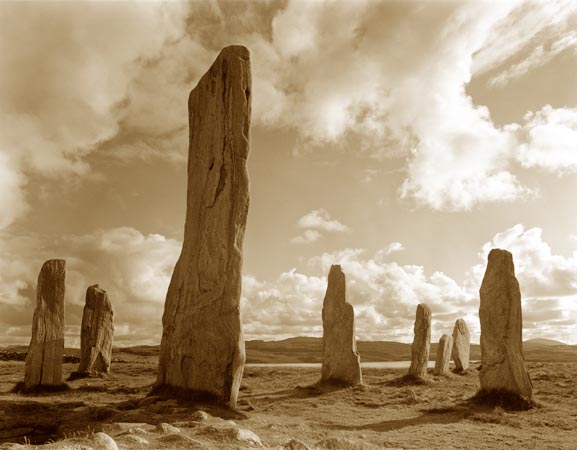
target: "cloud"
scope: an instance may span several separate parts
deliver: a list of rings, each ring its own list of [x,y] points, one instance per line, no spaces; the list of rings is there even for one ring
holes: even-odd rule
[[[289,241],[294,244],[307,244],[315,242],[322,238],[323,235],[318,231],[309,229],[304,231],[302,235],[296,236]]]
[[[491,78],[488,83],[490,86],[502,88],[510,82],[524,75],[531,70],[535,68],[546,64],[559,54],[568,49],[577,47],[577,34],[574,30],[563,35],[559,39],[552,43],[547,50],[542,44],[537,47],[523,60],[505,69],[501,72]]]
[[[0,65],[4,68],[0,82],[0,119],[4,127],[0,137],[0,161],[4,199],[1,226],[6,227],[26,211],[25,187],[29,177],[59,177],[89,174],[89,167],[86,157],[104,142],[113,138],[125,124],[121,123],[127,111],[141,105],[143,94],[136,100],[131,96],[133,79],[138,78],[141,69],[160,55],[165,43],[177,39],[184,30],[184,6],[176,3],[96,3],[46,2],[33,5],[29,3],[1,3],[0,8]],[[166,110],[159,108],[165,116]],[[147,117],[143,111],[139,116]]]
[[[323,146],[380,159],[390,157],[406,159],[406,178],[398,190],[402,198],[436,210],[468,210],[481,203],[510,201],[532,195],[534,188],[522,185],[512,168],[518,155],[517,124],[499,128],[492,122],[488,109],[473,102],[464,89],[473,76],[500,70],[505,80],[519,75],[573,44],[571,25],[575,19],[574,2],[431,3],[290,1],[286,2],[230,2],[50,3],[34,6],[27,3],[2,3],[0,62],[7,74],[0,82],[0,117],[7,131],[0,139],[0,170],[11,173],[6,179],[1,224],[10,224],[26,211],[26,185],[31,176],[89,175],[88,157],[93,153],[122,160],[163,158],[182,163],[186,158],[187,120],[186,95],[225,45],[242,43],[251,49],[253,76],[253,125],[297,132],[300,150],[311,151]],[[515,61],[529,44],[535,49],[524,63]]]
[[[575,3],[570,0],[554,0],[546,2],[534,2],[524,1],[508,2],[511,7],[510,12],[495,23],[492,33],[488,35],[484,46],[475,53],[473,61],[473,71],[477,76],[497,69],[528,47],[534,46],[536,41],[543,41],[554,40],[569,27],[577,9]]]
[[[35,293],[37,276],[43,261],[53,258],[64,258],[67,262],[66,285],[66,301],[67,345],[79,345],[79,329],[87,286],[97,283],[108,292],[115,312],[115,342],[120,345],[124,341],[127,345],[136,342],[158,344],[162,328],[161,319],[166,292],[181,246],[180,242],[155,234],[145,235],[133,228],[122,227],[98,231],[87,235],[54,236],[32,234],[17,236],[7,234],[1,235],[0,244],[3,253],[0,262],[0,301],[3,312],[11,312],[2,316],[0,330],[12,330],[0,334],[0,343],[28,343],[33,309],[36,303]],[[22,336],[17,341],[15,336]]]
[[[530,112],[524,117],[525,123],[521,126],[516,128],[520,141],[517,158],[524,167],[531,168],[539,168],[560,174],[577,171],[577,108],[553,108],[547,105],[536,113]]]
[[[350,228],[335,219],[332,219],[330,215],[326,210],[321,208],[317,210],[313,210],[301,217],[297,222],[297,226],[304,230],[302,234],[291,239],[290,243],[299,244],[306,244],[318,241],[320,239],[324,236],[323,233],[338,233],[349,232]]]
[[[465,281],[461,284],[439,270],[428,274],[424,267],[416,265],[403,265],[383,260],[387,247],[371,255],[365,249],[351,248],[325,253],[309,259],[303,272],[292,269],[269,282],[247,275],[243,278],[242,308],[246,334],[248,339],[276,339],[300,335],[322,335],[321,309],[326,289],[326,276],[332,264],[340,264],[346,275],[348,301],[355,307],[357,339],[369,340],[394,340],[408,342],[412,340],[414,314],[418,303],[427,303],[433,311],[433,341],[442,334],[451,332],[457,318],[465,319],[471,331],[474,342],[478,342],[480,330],[478,315],[479,303],[479,290],[485,270],[489,251],[493,248],[505,248],[513,253],[517,277],[521,285],[524,323],[524,339],[548,337],[575,344],[574,325],[577,321],[577,249],[569,258],[556,254],[544,240],[540,228],[525,229],[520,223],[497,234],[480,249],[477,263],[465,273]]]
[[[484,244],[479,255],[480,259],[485,262],[492,248],[502,248],[510,251],[513,255],[515,265],[516,275],[520,283],[523,295],[527,297],[553,297],[577,295],[577,250],[569,257],[554,254],[550,246],[543,240],[542,229],[536,227],[527,229],[520,223],[508,229],[495,235],[492,240]],[[471,270],[476,280],[475,284],[480,284],[486,263],[481,263]]]
[[[379,253],[385,256],[393,253],[400,252],[405,250],[405,248],[402,243],[398,242],[394,242],[390,244],[386,247],[386,248],[380,251]]]
[[[423,302],[430,304],[434,312],[434,332],[440,334],[450,332],[457,317],[465,317],[472,321],[467,309],[469,304],[474,302],[466,291],[445,275],[439,272],[426,276],[423,267],[380,262],[378,256],[369,257],[364,249],[344,249],[337,252],[323,254],[308,261],[309,274],[304,274],[292,269],[271,282],[259,281],[253,277],[245,276],[243,288],[243,319],[247,338],[275,339],[298,335],[322,335],[321,311],[326,287],[326,276],[332,264],[340,264],[347,277],[347,299],[354,306],[356,315],[356,332],[359,339],[377,339],[411,341],[415,310],[418,303]],[[475,324],[471,322],[471,328],[475,330]]]
[[[297,226],[304,229],[315,229],[330,232],[346,232],[351,230],[348,227],[337,220],[331,218],[329,213],[323,208],[317,210],[313,210],[300,218],[297,223]]]

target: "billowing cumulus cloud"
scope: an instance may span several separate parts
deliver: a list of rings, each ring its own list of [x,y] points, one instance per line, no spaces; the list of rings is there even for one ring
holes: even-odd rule
[[[536,167],[560,174],[577,171],[577,108],[553,108],[547,104],[543,109],[535,113],[530,112],[525,117],[525,124],[517,129],[521,143],[518,148],[518,159],[524,167]]]
[[[347,249],[323,254],[309,259],[305,273],[292,269],[272,281],[261,281],[246,275],[243,281],[243,317],[248,338],[276,339],[289,336],[322,334],[321,310],[326,286],[326,276],[332,264],[340,264],[347,277],[348,300],[355,308],[357,337],[361,339],[411,341],[415,310],[418,303],[427,303],[433,311],[433,340],[444,333],[450,333],[456,319],[463,318],[467,321],[474,341],[478,341],[480,332],[478,316],[479,300],[478,293],[485,270],[488,253],[493,248],[505,248],[513,253],[516,269],[516,274],[521,286],[524,315],[524,338],[548,337],[576,343],[573,328],[577,320],[577,250],[569,257],[557,256],[543,239],[541,229],[535,228],[526,230],[522,225],[516,225],[496,235],[481,248],[478,257],[479,262],[466,272],[463,285],[439,271],[428,274],[424,267],[416,265],[404,265],[384,260],[386,248],[371,256],[363,249]]]
[[[522,185],[514,163],[519,159],[524,167],[544,167],[561,173],[574,166],[566,148],[546,146],[542,139],[553,132],[558,140],[573,136],[575,124],[563,117],[564,135],[560,136],[559,117],[567,111],[536,111],[527,123],[496,127],[486,107],[475,104],[465,90],[472,77],[488,73],[509,79],[520,75],[573,45],[571,26],[577,21],[575,2],[424,3],[293,1],[283,2],[162,2],[1,4],[0,64],[7,68],[0,82],[0,116],[4,125],[0,143],[3,196],[0,226],[10,224],[26,210],[26,187],[29,176],[54,176],[89,173],[87,157],[95,151],[120,160],[162,158],[182,163],[186,157],[187,119],[185,97],[223,46],[241,43],[251,48],[253,75],[253,123],[257,126],[297,131],[301,150],[324,146],[380,158],[392,156],[406,160],[404,184],[398,186],[401,197],[434,210],[468,210],[481,203],[510,201],[532,195],[539,187]],[[525,66],[517,59],[527,53]],[[523,133],[532,135],[530,141],[523,140]]]
[[[0,5],[0,62],[3,74],[0,80],[0,119],[2,126],[0,137],[0,168],[3,196],[0,226],[8,226],[26,210],[25,185],[30,176],[60,177],[64,175],[86,175],[89,169],[85,157],[102,143],[114,137],[124,125],[122,121],[128,110],[139,108],[139,100],[133,105],[129,93],[137,88],[132,84],[144,65],[158,57],[166,43],[177,39],[183,31],[186,4],[138,3],[87,3],[55,2],[29,3],[5,2]]]

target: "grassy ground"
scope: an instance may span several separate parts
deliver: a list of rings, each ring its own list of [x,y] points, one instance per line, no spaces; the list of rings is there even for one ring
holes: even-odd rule
[[[247,368],[241,388],[238,414],[210,405],[195,405],[190,402],[152,399],[142,401],[155,379],[156,361],[145,359],[117,365],[109,379],[83,379],[70,382],[70,391],[33,397],[11,394],[10,390],[23,376],[23,362],[0,362],[0,442],[22,442],[26,439],[36,443],[67,438],[69,443],[79,442],[96,431],[105,430],[116,439],[121,449],[146,448],[128,435],[141,432],[148,442],[147,448],[176,448],[223,449],[246,448],[249,444],[236,442],[227,430],[233,419],[237,426],[251,430],[259,436],[266,448],[279,448],[295,437],[312,448],[340,450],[398,448],[411,449],[501,449],[506,448],[575,449],[577,438],[577,363],[528,363],[539,407],[524,411],[510,411],[501,407],[484,407],[468,402],[478,389],[478,373],[474,371],[466,375],[430,376],[428,384],[408,385],[399,381],[406,371],[402,369],[367,369],[363,371],[364,385],[353,388],[319,387],[314,385],[320,375],[318,369],[298,368]],[[163,422],[177,425],[181,431],[179,438],[155,429],[155,425]],[[198,409],[208,412],[211,418],[203,423],[195,422],[194,412]],[[129,433],[123,423],[141,423]],[[65,364],[66,377],[77,365]]]

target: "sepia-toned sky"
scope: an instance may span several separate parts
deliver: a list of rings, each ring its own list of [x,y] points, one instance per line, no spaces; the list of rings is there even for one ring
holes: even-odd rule
[[[0,2],[0,345],[29,343],[37,275],[46,258],[67,259],[66,345],[77,346],[86,287],[97,282],[108,291],[115,310],[116,345],[159,344],[164,297],[181,245],[186,210],[187,95],[225,45],[242,44],[250,48],[253,74],[253,109],[249,165],[251,200],[245,240],[242,310],[246,339],[267,339],[322,335],[321,310],[330,264],[341,264],[347,276],[349,302],[355,306],[358,339],[411,342],[416,304],[427,302],[433,311],[433,341],[452,330],[455,319],[464,317],[478,342],[478,291],[490,248],[499,247],[512,251],[523,296],[524,339],[542,337],[577,344],[577,3],[571,0],[540,2],[446,2],[316,1],[119,2]]]

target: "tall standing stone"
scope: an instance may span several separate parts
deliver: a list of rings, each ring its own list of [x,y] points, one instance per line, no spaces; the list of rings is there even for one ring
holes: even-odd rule
[[[455,372],[462,372],[467,371],[469,367],[470,351],[470,334],[466,322],[462,319],[457,319],[452,334],[453,339],[452,358],[455,364]]]
[[[352,385],[362,384],[360,357],[356,348],[354,310],[353,306],[346,301],[346,279],[340,265],[332,265],[328,277],[328,283],[322,311],[323,325],[323,346],[322,381],[337,381]]]
[[[189,98],[189,146],[187,208],[183,247],[169,286],[165,303],[157,387],[168,387],[183,394],[206,394],[231,408],[235,408],[245,361],[245,349],[241,325],[240,302],[242,271],[242,247],[249,203],[249,183],[246,165],[249,151],[249,138],[251,103],[251,75],[249,50],[241,46],[231,46],[223,49],[207,72],[192,91]]]
[[[83,315],[81,329],[81,348],[80,361],[78,373],[83,374],[104,374],[108,373],[110,369],[114,328],[113,323],[113,310],[106,291],[102,289],[96,284],[88,288],[86,292],[86,300]]]
[[[423,378],[427,375],[427,371],[430,348],[431,324],[431,311],[428,305],[424,304],[418,304],[416,312],[416,318],[414,324],[414,340],[411,349],[411,364],[409,370],[409,374],[415,377]]]
[[[524,358],[522,350],[522,322],[521,299],[519,284],[515,276],[512,254],[506,250],[494,249],[489,253],[487,266],[480,290],[480,306],[479,313],[481,328],[481,346],[482,368],[480,372],[480,381],[481,389],[485,391],[507,391],[528,398],[532,398],[532,384],[524,363]]]
[[[449,372],[450,366],[451,354],[453,343],[453,338],[449,335],[443,334],[440,339],[437,349],[435,365],[434,372],[435,375],[443,375]]]
[[[25,362],[25,376],[24,383],[27,388],[42,385],[60,385],[62,381],[62,368],[64,345],[64,306],[65,284],[65,260],[53,259],[44,263],[39,274],[37,286],[37,303],[33,316],[32,335]]]

